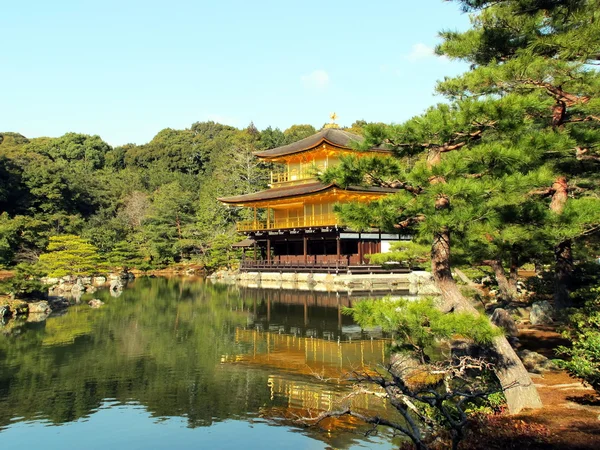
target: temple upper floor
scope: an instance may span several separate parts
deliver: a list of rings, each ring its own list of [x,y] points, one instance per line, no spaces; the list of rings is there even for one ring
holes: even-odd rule
[[[291,144],[273,149],[255,152],[255,155],[261,159],[275,164],[276,168],[271,172],[271,187],[279,187],[314,182],[320,174],[329,168],[339,163],[341,156],[352,154],[363,156],[369,154],[390,155],[389,151],[382,147],[377,147],[366,150],[354,150],[364,140],[361,136],[334,128],[326,128],[318,133]]]

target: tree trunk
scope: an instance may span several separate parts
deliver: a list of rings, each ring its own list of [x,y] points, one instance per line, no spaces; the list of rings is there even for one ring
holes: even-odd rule
[[[565,240],[557,245],[554,250],[555,256],[555,277],[554,304],[557,309],[562,309],[571,306],[570,291],[572,281],[573,263],[571,240]]]
[[[518,284],[517,286],[518,279],[519,255],[517,251],[513,250],[511,253],[510,262],[509,285],[515,298],[518,294]]]
[[[494,272],[495,277],[498,284],[499,291],[502,299],[506,301],[512,301],[516,295],[516,283],[515,285],[515,289],[513,289],[507,277],[501,260],[487,260],[482,263],[492,268]]]
[[[571,244],[571,240],[567,239],[556,246],[554,250],[555,258],[555,277],[554,304],[557,309],[562,309],[571,305],[570,296],[570,288],[572,283],[573,261]],[[562,214],[566,205],[568,198],[568,185],[566,177],[558,177],[555,181],[552,187],[554,191],[550,206],[550,209],[557,214]]]
[[[508,408],[511,414],[515,414],[526,408],[541,408],[542,404],[538,392],[522,362],[508,342],[505,336],[499,336],[493,340],[492,349],[495,354],[495,373],[503,389],[507,402]],[[481,314],[461,293],[455,281],[452,276],[450,262],[450,231],[444,227],[440,232],[435,233],[432,248],[432,275],[441,293],[441,309],[445,311],[469,312],[476,315]]]

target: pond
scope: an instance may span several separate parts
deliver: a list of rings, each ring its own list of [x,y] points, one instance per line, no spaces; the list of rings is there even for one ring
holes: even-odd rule
[[[84,301],[38,323],[15,319],[0,327],[0,446],[3,450],[41,447],[45,449],[254,448],[324,449],[329,448],[391,448],[392,438],[385,430],[365,437],[366,428],[351,420],[330,420],[317,427],[299,427],[288,419],[304,417],[342,404],[351,387],[338,379],[348,371],[377,366],[385,360],[386,341],[380,332],[363,333],[341,309],[355,300],[347,295],[287,291],[242,289],[230,286],[208,284],[199,279],[140,278],[129,284],[117,298],[104,289],[92,295],[106,302],[100,309],[91,309]],[[368,396],[352,397],[352,409],[393,414],[386,405]]]

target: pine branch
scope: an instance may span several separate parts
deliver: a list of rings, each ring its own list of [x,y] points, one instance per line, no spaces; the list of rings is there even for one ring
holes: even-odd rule
[[[417,215],[419,216],[412,217],[398,223],[394,225],[394,228],[399,229],[404,229],[417,224],[426,220],[426,216],[424,215]]]

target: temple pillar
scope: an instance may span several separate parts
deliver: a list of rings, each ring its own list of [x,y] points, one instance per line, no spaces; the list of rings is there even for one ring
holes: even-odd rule
[[[266,248],[267,256],[267,262],[270,266],[271,260],[271,243],[270,236],[267,236],[267,250]]]
[[[306,265],[308,258],[308,238],[305,234],[303,237],[303,254],[304,262]]]
[[[359,239],[358,244],[358,256],[359,264],[363,264],[364,263],[363,256],[363,241]]]

